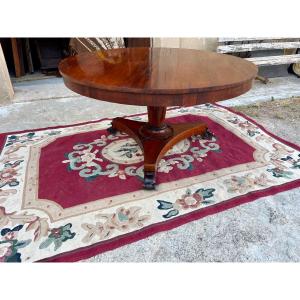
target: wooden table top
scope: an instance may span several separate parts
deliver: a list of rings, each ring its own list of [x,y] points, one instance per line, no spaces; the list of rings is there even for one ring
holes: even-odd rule
[[[253,80],[257,74],[257,67],[252,63],[237,57],[212,52],[186,49],[162,48],[122,48],[110,50],[86,53],[64,59],[59,66],[59,70],[67,87],[79,94],[101,100],[125,104],[156,106],[187,106],[209,102],[214,102],[235,97],[244,93],[251,88]]]

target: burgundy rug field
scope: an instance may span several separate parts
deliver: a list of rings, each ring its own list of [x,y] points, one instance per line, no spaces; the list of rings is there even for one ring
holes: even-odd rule
[[[80,124],[12,133],[0,134],[0,262],[13,262],[55,261],[60,262],[78,261],[141,239],[151,235],[259,198],[300,186],[300,148],[273,135],[250,119],[218,105],[209,104],[171,110],[167,112],[168,122],[173,123],[199,121],[205,121],[215,136],[212,140],[206,140],[198,136],[194,136],[179,143],[171,149],[159,163],[157,175],[157,189],[153,191],[146,191],[141,188],[143,175],[143,155],[136,142],[124,134],[111,135],[106,130],[109,126],[111,120],[107,119]],[[138,120],[146,120],[145,114],[129,117]]]

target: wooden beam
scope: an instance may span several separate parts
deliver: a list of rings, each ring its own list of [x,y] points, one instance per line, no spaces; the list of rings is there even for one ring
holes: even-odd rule
[[[263,41],[299,41],[299,38],[295,38],[271,37],[254,37],[248,38],[244,37],[234,38],[221,38],[223,37],[219,38],[218,42],[224,44],[224,43],[243,42]]]
[[[5,102],[12,99],[14,94],[13,86],[12,85],[7,67],[4,55],[2,50],[1,43],[0,45],[0,83],[1,81],[0,88],[0,103]]]
[[[13,56],[15,71],[16,78],[17,77],[19,77],[25,75],[23,57],[21,40],[17,38],[11,38],[11,40]]]
[[[29,73],[34,73],[34,68],[32,59],[30,43],[29,38],[25,38],[25,51],[27,60],[27,64]]]
[[[258,66],[273,65],[279,65],[295,63],[300,63],[300,54],[295,54],[293,55],[288,55],[274,56],[258,57],[246,58],[247,60],[252,62]]]
[[[284,42],[256,43],[242,44],[228,45],[218,46],[217,51],[217,52],[222,53],[233,53],[238,52],[257,51],[261,50],[282,49],[289,49],[300,48],[300,41],[298,42]]]

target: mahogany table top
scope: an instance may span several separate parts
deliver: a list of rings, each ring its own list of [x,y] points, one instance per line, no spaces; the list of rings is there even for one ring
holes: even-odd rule
[[[235,97],[244,93],[251,88],[253,80],[257,74],[257,68],[254,64],[243,59],[228,55],[205,51],[185,49],[163,48],[121,48],[111,50],[86,53],[64,59],[59,66],[59,70],[67,87],[79,94],[101,100],[125,104],[155,106],[187,106],[209,102],[214,102]]]

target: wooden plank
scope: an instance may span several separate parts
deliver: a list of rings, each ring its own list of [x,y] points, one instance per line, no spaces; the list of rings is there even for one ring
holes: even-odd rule
[[[281,49],[289,49],[300,48],[300,41],[296,42],[284,42],[264,43],[258,43],[244,44],[228,45],[218,46],[217,51],[219,53],[232,53],[237,52],[258,51],[262,50]]]
[[[248,41],[248,42],[257,41],[262,41],[275,40],[279,40],[277,41],[283,40],[290,41],[299,40],[299,38],[295,38],[277,37],[252,37],[248,38],[244,37],[234,38],[221,38],[223,37],[219,38],[219,43],[239,42]]]
[[[15,71],[16,78],[17,77],[19,77],[25,75],[22,50],[21,44],[21,40],[16,38],[11,38],[11,40],[13,56]]]
[[[263,76],[257,75],[255,79],[258,80],[259,80],[265,84],[269,83],[269,79],[268,78]]]
[[[25,50],[27,61],[27,62],[29,73],[34,73],[34,68],[32,59],[31,50],[29,39],[30,38],[25,38]]]
[[[2,48],[0,43],[0,83],[1,81],[0,88],[0,103],[4,103],[8,100],[10,100],[12,99],[14,95],[14,91],[13,88],[9,74],[6,63]]]
[[[293,55],[288,55],[274,56],[260,57],[246,58],[247,60],[252,62],[258,66],[273,65],[279,65],[295,63],[299,63],[300,61],[300,54],[297,54]]]

